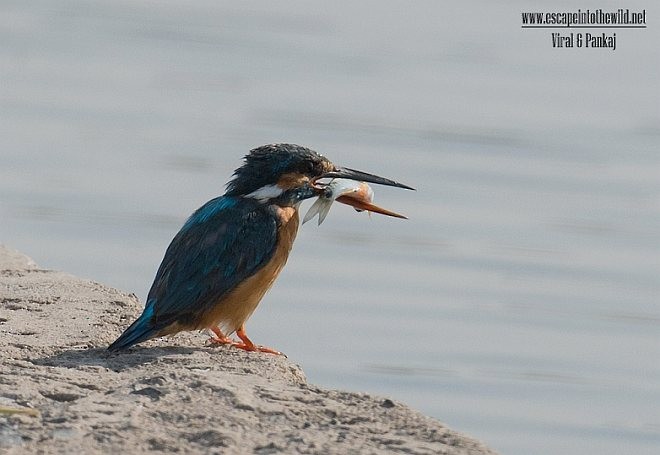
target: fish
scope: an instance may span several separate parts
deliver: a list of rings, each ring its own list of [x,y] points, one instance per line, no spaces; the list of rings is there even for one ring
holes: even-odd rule
[[[329,212],[330,208],[335,200],[342,203],[352,206],[358,212],[365,211],[377,213],[398,218],[407,219],[407,217],[397,213],[380,207],[372,203],[374,195],[373,189],[365,182],[360,182],[352,180],[340,178],[336,178],[325,184],[317,184],[317,188],[321,190],[321,193],[306,213],[303,219],[303,224],[318,215],[318,225],[320,226]]]

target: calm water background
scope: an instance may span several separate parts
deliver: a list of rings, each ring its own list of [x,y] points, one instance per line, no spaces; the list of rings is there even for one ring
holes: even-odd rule
[[[338,205],[320,228],[311,222],[302,228],[288,266],[247,327],[254,340],[280,348],[305,369],[311,381],[327,386],[391,395],[508,454],[660,453],[660,60],[657,12],[654,2],[626,2],[626,8],[647,8],[648,30],[617,30],[617,50],[551,49],[550,30],[520,30],[520,12],[622,6],[608,1],[585,5],[568,2],[455,2],[207,2],[77,1],[30,2],[0,1],[0,241],[32,256],[42,266],[69,271],[144,296],[170,239],[193,209],[220,193],[243,154],[259,144],[286,141],[311,146],[341,164],[395,178],[419,188],[416,193],[376,187],[376,202],[410,216],[409,222],[357,213]]]

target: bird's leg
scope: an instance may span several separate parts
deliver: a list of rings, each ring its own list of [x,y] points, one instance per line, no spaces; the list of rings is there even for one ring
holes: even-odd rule
[[[221,331],[219,327],[215,326],[217,327],[210,327],[209,329],[214,333],[215,337],[211,337],[209,341],[214,344],[221,344],[223,345],[236,343],[232,339],[228,337]]]
[[[271,348],[259,345],[255,345],[248,337],[245,331],[245,327],[244,324],[236,331],[236,335],[242,340],[243,343],[235,342],[231,345],[246,351],[254,351],[268,353],[278,355],[283,355],[283,353],[279,351],[275,350]]]

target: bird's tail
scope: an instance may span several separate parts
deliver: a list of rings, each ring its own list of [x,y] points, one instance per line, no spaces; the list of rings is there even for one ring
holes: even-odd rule
[[[147,303],[141,316],[126,329],[123,334],[108,347],[108,351],[118,351],[126,349],[136,344],[147,340],[156,337],[162,328],[162,327],[152,325],[150,321],[153,315],[155,300],[150,300]]]

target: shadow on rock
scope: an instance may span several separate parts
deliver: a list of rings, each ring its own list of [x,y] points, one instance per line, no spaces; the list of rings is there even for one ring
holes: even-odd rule
[[[32,363],[39,365],[72,368],[77,368],[83,366],[99,366],[116,371],[120,371],[155,362],[164,363],[185,363],[185,359],[196,353],[201,349],[172,346],[170,347],[154,347],[136,348],[120,353],[109,352],[104,348],[94,348],[82,350],[78,349],[64,351],[57,354],[32,360]]]

